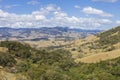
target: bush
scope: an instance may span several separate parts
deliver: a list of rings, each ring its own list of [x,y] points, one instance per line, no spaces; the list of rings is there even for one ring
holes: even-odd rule
[[[1,47],[5,47],[8,48],[9,52],[15,56],[18,57],[23,58],[27,58],[31,56],[31,49],[32,49],[28,44],[24,44],[19,42],[13,41],[2,41],[0,44]]]
[[[10,67],[14,65],[16,62],[14,58],[8,53],[0,53],[0,65],[3,66],[10,66]]]

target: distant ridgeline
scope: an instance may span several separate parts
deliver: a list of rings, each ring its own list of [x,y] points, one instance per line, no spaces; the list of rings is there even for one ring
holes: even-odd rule
[[[64,39],[63,38],[67,40],[71,40],[76,39],[83,38],[89,35],[93,35],[99,32],[101,32],[101,30],[89,30],[75,29],[71,29],[67,27],[50,27],[34,28],[15,28],[1,27],[0,30],[0,39],[8,39],[15,38],[19,40],[23,40],[27,41],[26,40],[30,41],[34,40],[33,41],[45,40],[49,40],[49,38],[60,38]]]

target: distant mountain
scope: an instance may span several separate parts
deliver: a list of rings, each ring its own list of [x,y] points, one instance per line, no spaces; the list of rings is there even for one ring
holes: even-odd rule
[[[89,35],[93,35],[99,32],[102,32],[99,30],[89,30],[75,29],[71,29],[67,27],[50,27],[34,28],[15,28],[1,27],[0,30],[0,37],[1,41],[3,39],[7,39],[16,38],[18,40],[39,40],[43,39],[48,40],[50,38],[55,38],[53,39],[61,38],[67,40],[72,40],[76,39],[83,38]]]

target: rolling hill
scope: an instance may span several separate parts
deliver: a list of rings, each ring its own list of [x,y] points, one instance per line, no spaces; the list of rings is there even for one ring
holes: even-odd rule
[[[92,35],[83,39],[80,39],[73,41],[70,45],[64,46],[59,49],[54,49],[52,46],[51,49],[46,48],[42,49],[37,49],[24,42],[12,41],[1,41],[0,44],[0,79],[3,80],[5,79],[10,80],[36,80],[120,80],[120,37],[119,39],[120,31],[120,27],[116,27],[116,28],[106,31],[100,33],[95,35]]]
[[[69,50],[72,52],[73,56],[74,59],[75,57],[76,61],[89,62],[100,62],[98,61],[103,60],[112,59],[120,56],[119,52],[120,54],[119,48],[120,50],[120,26],[117,27],[107,31],[102,32],[94,36],[90,36],[84,39],[78,40],[73,43],[68,49]],[[81,58],[82,57],[84,58]]]
[[[100,63],[82,63],[84,62],[75,63],[73,58],[72,57],[70,52],[62,49],[54,50],[51,51],[47,50],[39,50],[31,47],[27,44],[14,41],[4,41],[0,42],[0,47],[9,49],[3,52],[0,52],[0,80],[39,80],[91,80],[120,80],[120,57],[114,59],[103,61],[98,62]]]

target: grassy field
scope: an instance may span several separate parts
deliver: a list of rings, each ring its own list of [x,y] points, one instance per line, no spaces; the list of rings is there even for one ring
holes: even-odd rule
[[[99,39],[95,36],[91,35],[91,36],[84,38],[86,39],[81,39],[73,41],[71,45],[70,46],[66,48],[64,48],[68,50],[72,53],[72,57],[75,59],[76,59],[86,56],[91,55],[96,53],[96,50],[90,50],[89,46],[92,46],[88,43],[93,43],[97,40]]]
[[[16,80],[16,76],[13,74],[8,72],[2,71],[4,70],[0,70],[0,80]]]
[[[8,49],[4,47],[0,47],[0,52],[7,52],[8,50]]]
[[[119,57],[120,57],[120,49],[116,49],[118,50],[112,50],[114,51],[100,53],[89,56],[79,59],[76,60],[76,62],[80,62],[89,63],[96,63],[102,61],[108,60],[109,59],[113,59]]]
[[[62,40],[64,41],[60,40],[62,41],[49,40],[47,41],[43,40],[40,40],[42,41],[24,41],[24,42],[29,44],[34,47],[39,48],[43,48],[55,46],[62,46],[70,44],[72,42],[66,41]]]

